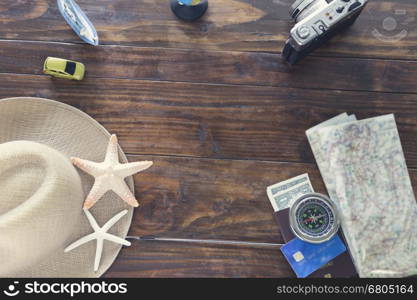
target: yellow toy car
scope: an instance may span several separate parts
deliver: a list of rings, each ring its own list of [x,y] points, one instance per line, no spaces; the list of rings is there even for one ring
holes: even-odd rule
[[[74,80],[83,80],[85,72],[85,67],[82,63],[64,59],[52,57],[48,57],[45,61],[43,70],[44,74],[51,75],[55,77]]]

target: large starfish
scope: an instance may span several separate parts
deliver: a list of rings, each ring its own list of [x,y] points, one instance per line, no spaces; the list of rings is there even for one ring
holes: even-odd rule
[[[72,157],[71,160],[73,164],[82,170],[91,175],[95,178],[95,182],[91,190],[84,203],[83,209],[89,209],[107,192],[111,190],[121,197],[125,202],[134,207],[140,206],[135,197],[130,190],[124,179],[125,178],[149,168],[154,163],[150,161],[145,161],[122,164],[119,163],[118,150],[118,143],[116,135],[112,135],[109,142],[104,162],[99,163]]]
[[[120,212],[116,215],[111,218],[107,223],[100,228],[91,213],[86,209],[84,209],[84,213],[85,213],[90,224],[94,231],[94,232],[83,237],[78,240],[67,247],[63,252],[68,252],[92,240],[97,240],[96,251],[94,266],[94,271],[97,271],[101,260],[103,249],[103,244],[104,240],[110,241],[127,246],[132,245],[129,241],[108,233],[107,232],[112,226],[128,212],[128,210],[124,210]]]

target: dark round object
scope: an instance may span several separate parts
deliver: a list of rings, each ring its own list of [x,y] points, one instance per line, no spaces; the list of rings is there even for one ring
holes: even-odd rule
[[[338,232],[340,225],[340,220],[336,204],[326,196],[318,193],[310,193],[302,196],[294,201],[291,205],[289,213],[290,221],[290,227],[295,235],[302,240],[312,243],[321,243],[330,240]]]
[[[197,5],[191,6],[184,5],[179,3],[178,0],[170,0],[170,5],[173,12],[178,18],[187,21],[194,21],[198,19],[202,16],[203,16],[206,11],[208,7],[208,0],[202,0],[202,2],[201,3]]]

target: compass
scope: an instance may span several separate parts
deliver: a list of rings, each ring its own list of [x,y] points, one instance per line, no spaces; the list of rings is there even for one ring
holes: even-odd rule
[[[302,196],[293,202],[290,208],[289,214],[290,220],[290,225],[293,232],[297,237],[307,242],[314,243],[320,243],[330,240],[338,231],[340,226],[340,222],[335,203],[326,196],[318,193],[311,193]]]

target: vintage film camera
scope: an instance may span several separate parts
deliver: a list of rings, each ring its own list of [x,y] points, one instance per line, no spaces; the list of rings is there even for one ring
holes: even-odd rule
[[[330,39],[339,32],[353,24],[362,11],[368,0],[296,0],[291,7],[290,13],[296,24],[291,30],[289,39],[287,40],[282,54],[284,59],[290,64],[294,64]]]

